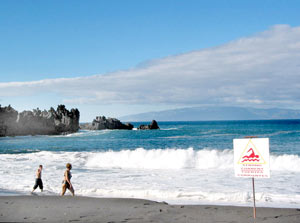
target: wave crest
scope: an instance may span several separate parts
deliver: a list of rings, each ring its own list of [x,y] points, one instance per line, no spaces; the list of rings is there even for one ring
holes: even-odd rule
[[[189,169],[187,168],[196,169],[233,169],[233,150],[211,150],[207,149],[199,150],[194,150],[193,148],[183,149],[156,149],[148,150],[140,148],[133,150],[111,151],[95,153],[89,157],[85,165],[90,168],[124,168],[153,169]],[[300,158],[296,155],[271,155],[270,162],[271,170],[296,171],[296,172],[300,171]]]
[[[142,148],[139,148],[134,150],[110,151],[107,152],[97,153],[87,161],[86,165],[87,167],[114,168],[133,168],[156,169],[177,169],[196,168],[200,169],[219,168],[225,168],[232,165],[232,152],[229,150],[220,151],[216,150],[204,150],[196,151],[192,148],[184,149],[160,149],[146,150]]]

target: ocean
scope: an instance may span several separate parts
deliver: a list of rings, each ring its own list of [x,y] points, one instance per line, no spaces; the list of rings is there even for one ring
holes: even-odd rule
[[[234,174],[233,153],[233,139],[248,136],[255,136],[270,139],[270,157],[271,179],[255,179],[257,206],[272,207],[300,207],[300,120],[269,120],[267,121],[213,121],[191,122],[159,122],[160,130],[113,130],[87,131],[83,130],[69,135],[49,136],[32,136],[6,137],[0,138],[0,195],[20,195],[29,194],[34,184],[35,172],[39,164],[44,165],[43,174],[44,190],[43,194],[50,195],[58,195],[61,190],[61,183],[66,163],[72,163],[72,181],[76,194],[81,196],[102,197],[140,198],[158,201],[165,201],[172,204],[204,204],[252,206],[252,183],[250,178],[236,178]],[[133,123],[135,127],[144,123]]]

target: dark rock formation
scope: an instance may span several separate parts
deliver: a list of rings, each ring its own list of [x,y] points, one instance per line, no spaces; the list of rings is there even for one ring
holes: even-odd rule
[[[154,120],[153,120],[150,125],[141,125],[137,128],[140,130],[150,130],[159,129],[159,127],[156,121]]]
[[[107,118],[104,116],[97,116],[96,119],[94,119],[92,123],[89,123],[80,125],[81,130],[82,129],[91,130],[96,130],[113,129],[120,129],[131,130],[133,129],[133,125],[129,123],[124,124],[119,120],[115,118]]]
[[[42,111],[37,108],[32,111],[24,111],[19,113],[15,110],[10,106],[4,107],[0,107],[0,136],[6,136],[29,135],[55,135],[59,134],[70,133],[78,131],[79,127],[79,120],[80,114],[78,109],[71,109],[71,111],[67,110],[64,105],[59,105],[55,111],[52,107],[49,111]]]

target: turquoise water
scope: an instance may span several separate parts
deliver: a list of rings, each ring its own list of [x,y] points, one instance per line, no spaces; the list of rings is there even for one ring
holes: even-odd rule
[[[200,122],[159,122],[161,130],[147,131],[134,131],[118,130],[112,131],[106,130],[101,133],[93,131],[84,131],[66,136],[38,136],[10,137],[0,138],[0,153],[28,153],[40,151],[106,151],[110,150],[117,151],[128,149],[132,150],[141,147],[145,149],[187,148],[191,147],[197,150],[206,149],[232,149],[232,140],[235,138],[241,138],[248,136],[266,137],[270,138],[270,151],[275,154],[293,154],[300,155],[300,120],[272,120],[270,121],[222,121]],[[137,126],[142,123],[132,123]]]

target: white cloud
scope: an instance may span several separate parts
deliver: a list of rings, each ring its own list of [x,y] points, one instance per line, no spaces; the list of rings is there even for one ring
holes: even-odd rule
[[[0,97],[32,95],[46,92],[54,93],[60,96],[63,101],[76,104],[82,103],[93,104],[117,103],[132,104],[176,104],[180,105],[203,104],[212,104],[250,106],[300,107],[298,90],[300,86],[300,27],[291,27],[287,25],[277,25],[266,31],[247,38],[242,38],[224,45],[165,58],[149,62],[147,66],[138,67],[134,69],[99,75],[85,77],[52,79],[28,82],[14,82],[0,83]]]

